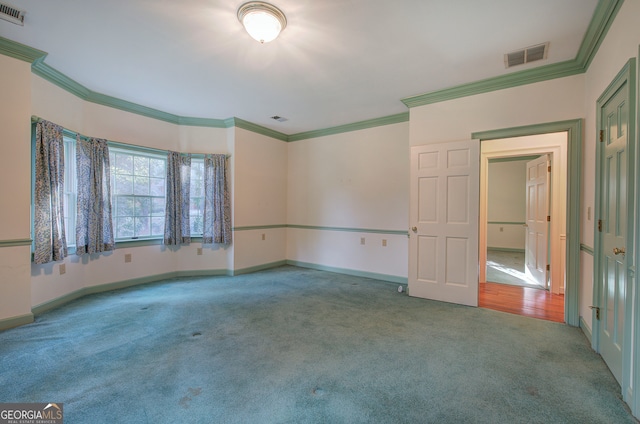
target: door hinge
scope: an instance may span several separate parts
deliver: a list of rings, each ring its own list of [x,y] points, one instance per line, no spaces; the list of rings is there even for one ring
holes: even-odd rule
[[[599,320],[600,320],[600,308],[596,306],[589,306],[590,309],[595,309],[596,313],[596,319]]]
[[[549,271],[550,271],[550,264],[547,264],[546,266],[546,270]]]
[[[603,142],[604,140],[604,130],[600,130],[599,137],[600,142]]]
[[[548,214],[547,218],[547,222],[550,222],[551,220],[551,218]]]
[[[602,232],[602,221],[600,218],[598,221],[598,231],[601,232]]]
[[[550,174],[551,170],[551,165],[549,165],[548,167],[548,171]]]

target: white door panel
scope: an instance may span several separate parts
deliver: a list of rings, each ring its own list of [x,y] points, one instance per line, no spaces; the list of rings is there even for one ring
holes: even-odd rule
[[[477,306],[478,284],[478,223],[479,201],[479,141],[466,141],[413,147],[411,157],[411,181],[410,220],[412,227],[410,234],[409,282],[409,295],[418,297]]]
[[[525,264],[525,275],[531,280],[544,287],[548,287],[547,269],[548,257],[548,237],[549,223],[547,218],[549,214],[549,167],[550,163],[548,154],[527,163],[526,174],[526,219]]]

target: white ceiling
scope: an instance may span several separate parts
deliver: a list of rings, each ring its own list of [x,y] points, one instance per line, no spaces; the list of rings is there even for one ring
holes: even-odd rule
[[[320,129],[397,114],[408,110],[400,99],[486,78],[575,58],[597,4],[595,0],[272,0],[286,14],[288,25],[277,40],[263,45],[251,39],[237,20],[236,12],[244,0],[0,0],[27,12],[23,28],[0,19],[0,36],[48,52],[45,63],[93,91],[181,116],[221,119],[236,117],[288,134]],[[505,70],[504,53],[548,41],[550,45],[548,59]],[[277,114],[290,119],[282,124],[269,118]]]

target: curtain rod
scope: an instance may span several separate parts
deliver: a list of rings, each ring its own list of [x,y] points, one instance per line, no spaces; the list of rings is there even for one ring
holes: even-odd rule
[[[108,140],[107,141],[109,145],[115,148],[126,148],[150,153],[159,154],[167,154],[168,150],[154,148],[126,143],[119,142]],[[92,137],[86,136],[76,131],[71,130],[67,128],[63,127],[63,134],[67,136],[72,138],[78,136],[86,140]],[[37,121],[46,120],[35,115],[31,115],[31,123],[37,123]],[[186,154],[190,154],[193,156],[200,156],[204,157],[207,153],[184,153]],[[231,158],[231,154],[225,154],[226,158]]]

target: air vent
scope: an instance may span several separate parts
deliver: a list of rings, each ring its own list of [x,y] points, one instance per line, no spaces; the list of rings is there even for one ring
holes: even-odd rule
[[[270,118],[273,119],[279,122],[283,122],[288,121],[288,119],[277,115],[275,115]]]
[[[505,67],[508,68],[540,60],[546,59],[550,42],[545,43],[529,47],[516,51],[505,54],[504,57]]]
[[[25,12],[17,9],[9,5],[0,2],[0,19],[1,19],[23,26],[24,24],[24,20]]]

